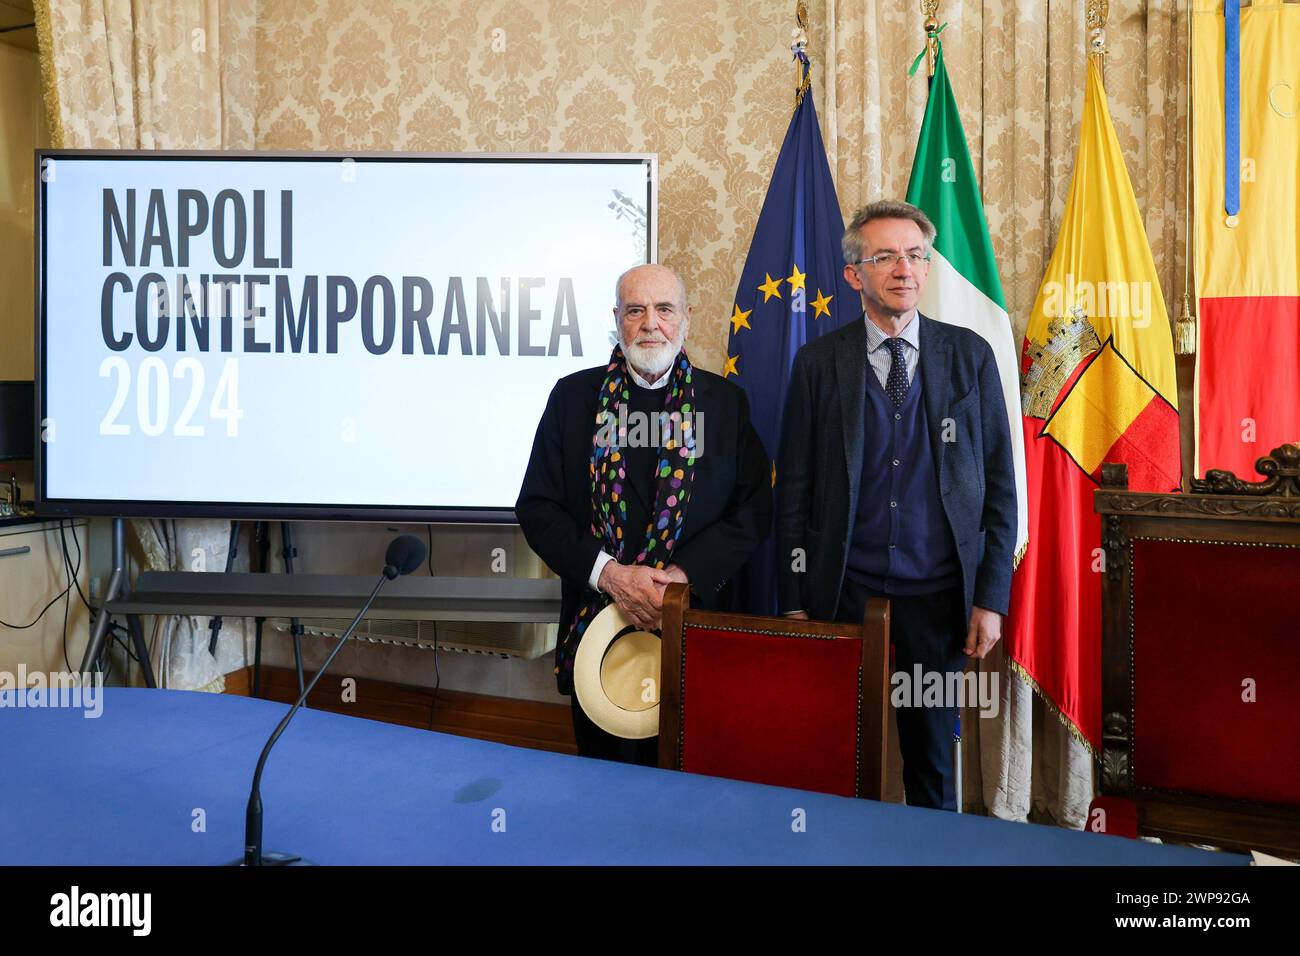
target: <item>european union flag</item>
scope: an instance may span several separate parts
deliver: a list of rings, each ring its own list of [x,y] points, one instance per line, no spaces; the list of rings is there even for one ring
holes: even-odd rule
[[[862,316],[859,294],[844,280],[841,244],[844,225],[810,91],[810,62],[800,41],[794,47],[802,75],[794,112],[773,172],[735,297],[724,377],[734,377],[747,393],[755,426],[771,459],[776,459],[789,374],[797,350],[808,341]],[[771,536],[738,577],[739,601],[746,612],[777,614],[776,559],[774,542]]]

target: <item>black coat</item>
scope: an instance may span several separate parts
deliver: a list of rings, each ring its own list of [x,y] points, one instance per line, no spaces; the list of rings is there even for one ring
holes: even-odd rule
[[[697,367],[694,371],[695,407],[703,428],[692,491],[681,535],[674,547],[672,561],[684,570],[701,607],[717,608],[724,599],[724,587],[769,532],[772,512],[771,463],[751,422],[747,397],[741,388]],[[604,542],[592,533],[592,498],[589,468],[599,390],[607,372],[604,365],[568,375],[555,384],[541,418],[515,511],[528,544],[562,580],[561,637],[571,625]],[[640,528],[628,542],[624,561],[629,564],[641,549]],[[645,511],[652,512],[653,502],[645,502]]]
[[[858,499],[865,443],[876,439],[865,433],[864,410],[867,364],[865,319],[811,341],[796,354],[787,397],[776,476],[776,533],[781,611],[806,610],[813,619],[833,620],[843,582]],[[1017,523],[1017,504],[1009,423],[998,370],[991,347],[974,331],[919,316],[919,363],[931,448],[936,467],[942,505],[959,554],[968,619],[972,604],[1005,614],[1008,608]],[[807,561],[802,572],[792,569],[794,549],[803,549]],[[944,420],[950,420],[954,431],[944,441]]]

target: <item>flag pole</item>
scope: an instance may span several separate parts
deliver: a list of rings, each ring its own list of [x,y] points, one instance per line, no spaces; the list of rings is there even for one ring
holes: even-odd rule
[[[807,28],[807,9],[804,0],[798,0],[796,7],[796,26],[792,32],[791,48],[794,58],[799,64],[799,77],[795,94],[795,105],[796,109],[801,105],[804,97],[811,85],[811,63],[805,51],[808,43]]]
[[[1105,27],[1108,21],[1109,9],[1109,0],[1086,0],[1085,12],[1089,43],[1089,56],[1094,58],[1104,86],[1105,78]]]
[[[927,76],[932,80],[936,70],[937,46],[937,34],[938,26],[937,11],[939,4],[939,0],[921,0],[920,4],[921,10],[925,17],[923,27],[926,37]]]
[[[1190,355],[1196,352],[1197,335],[1196,320],[1192,308],[1192,288],[1191,267],[1194,240],[1192,194],[1192,175],[1194,154],[1192,85],[1193,81],[1192,59],[1193,55],[1192,11],[1189,3],[1186,7],[1187,25],[1186,70],[1186,109],[1185,134],[1187,147],[1185,151],[1185,227],[1184,284],[1182,308],[1175,325],[1175,350],[1177,354]]]
[[[960,814],[964,812],[964,780],[963,727],[977,726],[970,719],[970,714],[965,702],[959,704],[957,721],[953,730],[952,744],[955,810]],[[936,74],[939,25],[937,15],[939,0],[920,0],[920,9],[924,16],[923,27],[927,42],[923,52],[927,65],[928,87],[933,94],[933,81]],[[967,672],[973,672],[977,683],[980,679],[981,662],[978,658],[967,662]],[[920,55],[913,64],[912,73],[916,69],[920,59]]]

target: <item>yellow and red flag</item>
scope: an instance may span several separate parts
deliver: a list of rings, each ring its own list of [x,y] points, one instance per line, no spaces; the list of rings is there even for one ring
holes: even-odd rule
[[[1029,547],[1014,578],[1006,647],[1015,668],[1051,702],[1083,741],[1097,752],[1101,733],[1100,660],[1101,525],[1092,505],[1103,463],[1126,463],[1134,490],[1177,490],[1181,477],[1176,384],[1171,328],[1139,209],[1112,124],[1098,67],[1090,61],[1075,167],[1059,235],[1028,323],[1021,364],[1029,511]]]
[[[1300,85],[1295,78],[1296,51],[1300,49],[1300,7],[1292,4],[1253,5],[1245,10],[1231,2],[1206,4],[1193,14],[1193,102],[1195,190],[1194,258],[1199,307],[1196,388],[1197,432],[1196,474],[1212,468],[1231,470],[1244,477],[1252,475],[1255,459],[1288,442],[1300,442],[1300,209]]]

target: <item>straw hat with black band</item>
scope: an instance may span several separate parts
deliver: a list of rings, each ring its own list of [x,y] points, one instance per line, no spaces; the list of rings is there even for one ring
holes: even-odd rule
[[[660,642],[659,635],[639,629],[616,604],[610,604],[597,614],[586,629],[578,646],[573,669],[573,688],[582,709],[597,726],[608,733],[626,739],[645,739],[657,735],[659,719]]]

